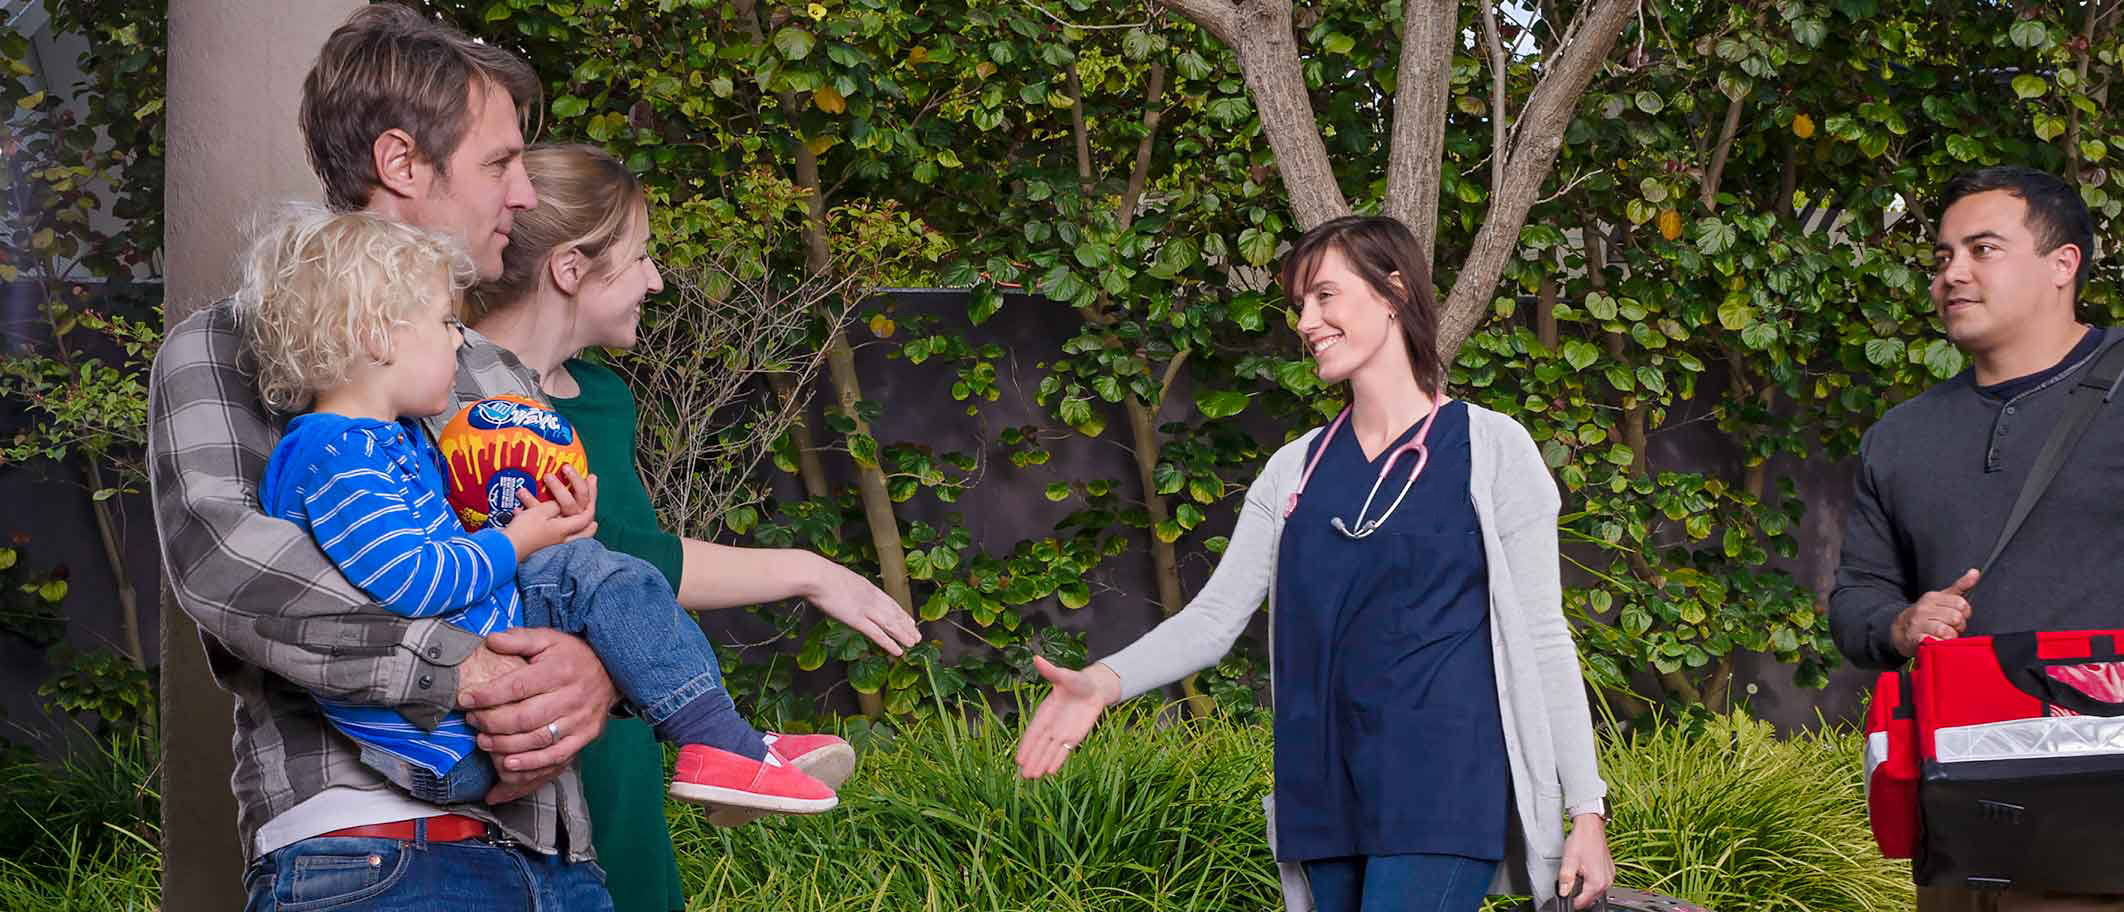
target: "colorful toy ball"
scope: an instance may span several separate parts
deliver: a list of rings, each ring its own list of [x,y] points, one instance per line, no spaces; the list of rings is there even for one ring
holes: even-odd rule
[[[548,499],[541,480],[570,465],[581,475],[588,475],[586,452],[569,422],[546,405],[524,397],[505,395],[480,400],[465,407],[446,425],[437,442],[448,478],[448,502],[468,531],[505,526],[520,504],[517,491],[528,490],[539,500]]]

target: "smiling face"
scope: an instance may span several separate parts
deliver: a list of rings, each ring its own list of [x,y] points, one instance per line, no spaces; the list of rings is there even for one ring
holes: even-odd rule
[[[663,287],[659,270],[647,250],[649,231],[646,205],[636,202],[626,228],[607,250],[593,273],[579,284],[575,299],[577,319],[584,346],[601,346],[628,349],[636,344],[642,302],[647,295],[661,291]]]
[[[2001,350],[2030,335],[2048,331],[2056,322],[2071,322],[2076,274],[2081,256],[2076,244],[2059,244],[2046,252],[2028,223],[2028,202],[2003,189],[1964,196],[1946,210],[1941,221],[1930,293],[1951,342],[1973,355]]]
[[[1331,247],[1323,251],[1299,297],[1301,308],[1297,329],[1308,353],[1316,359],[1316,375],[1324,382],[1334,384],[1373,370],[1410,371],[1408,353],[1392,301],[1371,286],[1352,266],[1342,250]]]

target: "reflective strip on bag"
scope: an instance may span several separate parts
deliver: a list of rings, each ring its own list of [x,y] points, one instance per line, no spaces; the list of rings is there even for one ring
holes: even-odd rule
[[[2068,716],[2049,716],[1936,729],[1934,740],[1937,759],[1943,763],[2038,759],[2074,756],[2124,755],[2124,717]],[[1873,739],[1883,737],[1878,733],[1869,737],[1867,759],[1869,774],[1875,761]]]
[[[1885,731],[1878,731],[1867,734],[1864,756],[1864,775],[1862,779],[1866,800],[1871,801],[1873,780],[1876,769],[1888,759],[1890,748],[1889,734]]]

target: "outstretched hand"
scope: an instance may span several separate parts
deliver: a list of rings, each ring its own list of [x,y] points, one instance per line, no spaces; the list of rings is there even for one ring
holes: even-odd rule
[[[1081,671],[1060,668],[1036,654],[1033,659],[1034,667],[1052,686],[1052,691],[1040,704],[1019,743],[1016,759],[1022,778],[1037,779],[1059,770],[1071,751],[1090,731],[1105,708],[1120,699],[1121,683],[1117,674],[1104,664],[1095,664]]]

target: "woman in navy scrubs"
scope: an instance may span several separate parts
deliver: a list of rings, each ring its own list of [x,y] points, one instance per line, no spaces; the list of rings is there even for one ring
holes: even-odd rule
[[[1613,881],[1604,833],[1605,805],[1575,648],[1561,613],[1556,557],[1557,490],[1529,436],[1508,417],[1446,396],[1436,346],[1436,305],[1425,260],[1408,229],[1390,218],[1349,216],[1315,228],[1300,240],[1283,263],[1282,284],[1300,313],[1298,330],[1325,383],[1349,383],[1350,406],[1326,428],[1309,432],[1279,450],[1253,484],[1217,572],[1189,606],[1131,646],[1079,672],[1035,661],[1053,686],[1021,740],[1017,761],[1028,779],[1052,773],[1111,703],[1158,688],[1221,659],[1265,597],[1270,603],[1275,760],[1271,837],[1291,908],[1341,912],[1476,910],[1488,892],[1575,893],[1584,909]]]

